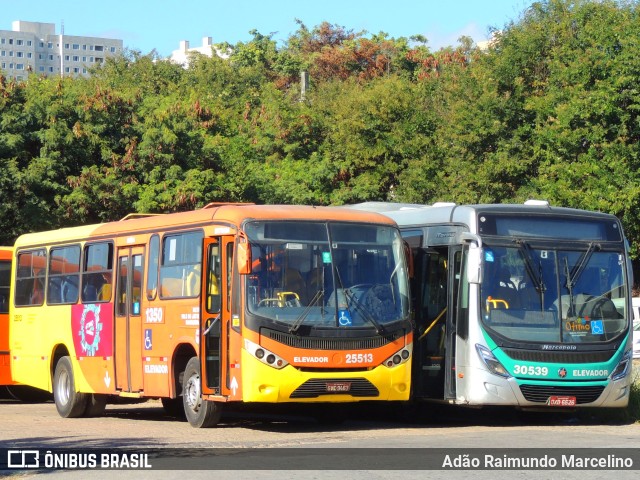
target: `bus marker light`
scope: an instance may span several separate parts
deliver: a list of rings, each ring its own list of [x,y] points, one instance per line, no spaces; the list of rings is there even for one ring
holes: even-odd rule
[[[258,359],[262,359],[265,355],[265,353],[263,349],[258,349],[255,351],[255,355]]]

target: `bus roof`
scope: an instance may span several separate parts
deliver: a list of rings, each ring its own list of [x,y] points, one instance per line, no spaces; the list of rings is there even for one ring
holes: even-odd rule
[[[163,231],[181,227],[210,225],[215,223],[239,228],[245,220],[305,220],[318,221],[327,220],[351,222],[386,224],[395,226],[395,222],[386,216],[376,213],[337,207],[323,207],[292,205],[219,204],[192,211],[152,216],[138,216],[120,221],[66,228],[43,232],[24,234],[16,240],[16,247],[35,245],[98,237],[121,236],[137,232]]]
[[[13,254],[13,247],[8,247],[0,246],[0,260],[9,260],[12,258]]]
[[[550,206],[547,202],[538,201],[534,202],[529,201],[522,204],[477,204],[459,205],[442,202],[431,205],[385,202],[369,202],[348,206],[352,208],[367,211],[380,212],[396,221],[400,227],[454,223],[469,225],[474,224],[477,212],[493,213],[498,214],[541,215],[578,216],[603,219],[616,219],[615,215],[571,208]]]

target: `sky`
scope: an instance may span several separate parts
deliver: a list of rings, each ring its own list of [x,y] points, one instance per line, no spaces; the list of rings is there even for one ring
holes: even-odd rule
[[[106,37],[122,39],[125,48],[147,54],[154,50],[162,57],[170,56],[172,51],[178,49],[181,40],[188,40],[191,48],[201,46],[203,37],[211,37],[214,43],[227,42],[231,44],[250,41],[252,37],[250,31],[255,30],[264,35],[270,35],[280,45],[298,30],[297,18],[310,30],[325,21],[355,32],[366,31],[369,35],[384,32],[393,38],[421,35],[427,38],[429,49],[436,50],[447,45],[456,45],[459,37],[465,34],[477,42],[488,40],[490,27],[499,29],[512,21],[517,21],[533,0],[349,0],[179,0],[0,0],[0,30],[11,30],[13,20],[52,23],[56,24],[56,33],[60,33],[62,24],[66,35]]]

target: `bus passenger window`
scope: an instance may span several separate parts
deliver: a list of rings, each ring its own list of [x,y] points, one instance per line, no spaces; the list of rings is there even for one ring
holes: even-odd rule
[[[17,259],[16,283],[15,292],[15,302],[16,306],[42,305],[44,301],[44,281],[46,269],[46,253],[44,249],[19,252]]]
[[[146,293],[147,299],[151,300],[155,299],[157,294],[158,274],[159,252],[159,239],[158,235],[153,235],[150,240],[149,245],[149,254],[147,278]]]
[[[83,303],[104,302],[111,300],[112,280],[113,245],[110,243],[96,243],[85,246],[82,283],[82,299]]]
[[[200,295],[199,266],[202,260],[202,251],[203,231],[198,231],[164,236],[160,262],[160,276],[159,281],[161,298],[192,298]]]

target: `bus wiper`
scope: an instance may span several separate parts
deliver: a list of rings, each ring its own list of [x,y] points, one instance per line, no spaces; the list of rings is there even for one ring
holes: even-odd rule
[[[289,333],[296,333],[310,312],[312,307],[316,304],[318,300],[324,296],[324,289],[320,289],[322,290],[317,291],[313,298],[308,304],[300,315],[295,321],[289,328]]]
[[[567,312],[567,316],[570,317],[574,316],[574,304],[573,287],[574,283],[571,278],[571,274],[569,269],[568,260],[566,256],[564,258],[564,269],[566,280],[566,287],[568,291],[569,295],[569,307]]]
[[[567,277],[567,288],[570,289],[575,285],[578,279],[584,270],[590,259],[595,250],[599,251],[601,247],[600,244],[595,244],[591,242],[588,247],[586,251],[582,253],[581,257],[580,257]],[[566,262],[566,256],[565,259]]]
[[[566,313],[570,316],[575,315],[574,308],[575,310],[573,289],[576,284],[578,279],[583,272],[591,257],[594,251],[599,250],[601,245],[590,242],[586,251],[582,253],[582,254],[572,269],[569,270],[568,258],[564,256],[564,268],[566,280],[566,285],[569,295],[569,311]]]
[[[526,269],[529,276],[533,282],[536,290],[540,294],[541,309],[544,309],[544,292],[547,290],[543,280],[542,264],[539,260],[538,264],[538,271],[536,274],[534,260],[531,252],[532,250],[531,246],[523,239],[515,239],[523,258]]]
[[[382,336],[385,334],[385,330],[383,326],[371,315],[366,307],[360,301],[352,291],[348,288],[343,290],[345,294],[347,301],[347,305],[353,303],[355,310],[359,311],[362,316],[366,320],[374,326],[377,334]]]

